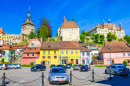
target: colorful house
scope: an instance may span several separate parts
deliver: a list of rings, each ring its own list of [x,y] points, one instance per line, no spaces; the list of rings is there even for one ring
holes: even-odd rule
[[[35,38],[33,39],[31,39],[27,47],[23,52],[23,56],[21,64],[30,64],[32,61],[35,65],[36,64],[36,60],[37,58],[38,60],[40,51],[41,43],[39,40],[40,39]]]
[[[80,52],[81,60],[81,64],[87,64],[88,65],[92,63],[92,56],[91,51],[92,50],[88,49],[87,45],[83,43],[79,43],[80,47]]]
[[[46,41],[41,44],[40,53],[39,59],[36,59],[36,64],[42,64],[46,65],[53,64],[58,65],[59,61],[59,55],[58,57],[59,52],[58,54],[59,42],[57,41]]]
[[[80,64],[81,60],[80,59],[80,48],[78,42],[79,41],[59,41],[59,47],[58,52],[59,50],[59,55],[60,59],[59,60],[61,61],[58,61],[62,63],[60,64],[66,64],[70,63],[75,64]]]
[[[9,45],[3,44],[5,45],[0,45],[0,62],[6,62],[10,63],[11,61],[11,64],[13,60],[14,62],[14,51]]]
[[[123,63],[124,60],[127,60],[128,64],[130,64],[130,47],[128,46],[129,45],[124,42],[106,42],[102,48],[99,53],[99,60],[103,60],[104,61],[104,65],[110,65],[111,62],[112,64],[115,63]],[[110,59],[111,57],[111,61]]]

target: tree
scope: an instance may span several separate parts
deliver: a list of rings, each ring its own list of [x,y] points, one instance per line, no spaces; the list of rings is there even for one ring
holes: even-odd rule
[[[130,36],[126,35],[125,34],[124,39],[128,44],[130,44]]]
[[[58,37],[58,33],[57,32],[56,37]]]
[[[103,42],[105,37],[103,36],[105,35],[100,35],[100,39],[101,43]]]
[[[86,33],[83,29],[81,34],[85,35]]]
[[[85,32],[86,36],[91,36],[91,34],[87,32],[86,33]]]
[[[36,37],[36,35],[32,30],[28,36],[29,39],[32,39]]]
[[[69,21],[75,21],[78,26],[77,21],[74,20],[76,19],[73,19]]]
[[[37,38],[41,38],[40,33],[40,29],[38,29],[36,30],[37,36],[36,34]]]
[[[99,42],[99,36],[101,35],[97,34],[96,33],[94,42],[97,43]]]
[[[121,38],[119,39],[117,40],[119,41],[123,41],[123,39]]]
[[[94,32],[93,34],[92,32],[91,39],[94,40],[95,36]]]
[[[117,36],[116,35],[111,33],[110,31],[107,35],[107,41],[110,41],[118,39],[117,38]]]
[[[85,40],[85,35],[83,34],[81,34],[80,37],[81,42],[84,42]]]
[[[89,41],[89,38],[86,38],[87,42]]]

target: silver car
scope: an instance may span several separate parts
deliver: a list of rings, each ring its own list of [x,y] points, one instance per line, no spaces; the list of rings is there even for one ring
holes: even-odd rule
[[[69,83],[69,76],[62,67],[54,67],[50,70],[48,79],[50,84],[53,83]]]
[[[76,64],[73,66],[73,70],[79,70],[80,69],[80,65]]]
[[[108,72],[109,74],[111,69],[111,74],[118,75],[123,75],[124,73],[124,69],[125,71],[125,75],[128,75],[129,71],[129,68],[125,67],[126,66],[122,66],[116,65],[118,66],[115,65],[111,66],[107,66],[105,70],[106,75]]]
[[[6,70],[7,68],[7,64],[0,64],[0,69],[2,70]]]
[[[18,67],[16,65],[9,63],[8,64],[8,69],[17,69]]]
[[[21,65],[19,64],[14,64],[17,68],[21,68]]]

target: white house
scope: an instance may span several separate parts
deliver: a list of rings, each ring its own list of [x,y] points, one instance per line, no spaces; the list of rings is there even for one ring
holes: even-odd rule
[[[92,63],[92,57],[91,52],[86,45],[86,44],[83,43],[79,43],[80,47],[80,52],[81,60],[81,64],[87,64],[88,65]]]

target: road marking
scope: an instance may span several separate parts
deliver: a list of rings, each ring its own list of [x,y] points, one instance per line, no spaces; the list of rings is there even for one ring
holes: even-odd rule
[[[24,81],[25,80],[21,80],[20,82],[13,85],[14,86],[19,84],[19,83]]]

